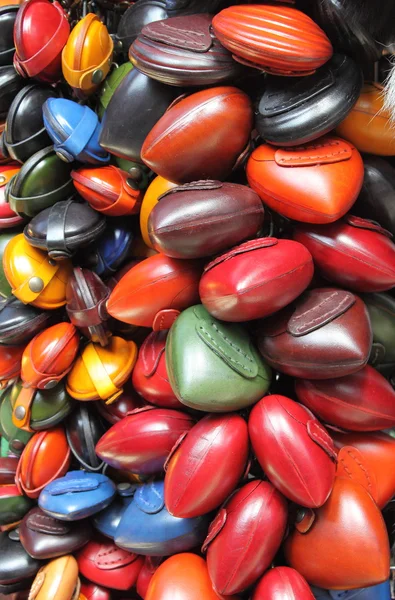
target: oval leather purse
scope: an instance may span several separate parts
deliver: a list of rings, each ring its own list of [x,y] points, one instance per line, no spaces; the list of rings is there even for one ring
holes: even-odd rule
[[[21,490],[30,498],[38,498],[42,489],[51,482],[64,475],[68,470],[70,463],[70,451],[64,429],[60,426],[51,430],[39,432],[35,433],[26,446],[22,453],[18,466],[16,476],[16,483]]]
[[[5,345],[22,345],[27,343],[38,333],[49,326],[54,314],[39,310],[30,305],[25,305],[15,297],[11,297],[6,299],[0,298],[0,344]]]
[[[108,277],[117,271],[129,256],[134,236],[129,223],[124,220],[116,219],[111,219],[111,222],[107,222],[106,229],[96,242],[84,250],[82,260],[85,256],[86,261],[86,265],[82,264],[82,266],[86,266],[91,269],[102,278]]]
[[[47,147],[51,144],[51,140],[44,126],[42,108],[43,103],[49,98],[56,98],[58,94],[55,89],[48,85],[42,85],[33,83],[22,88],[14,98],[8,112],[6,122],[4,137],[4,141],[6,149],[11,158],[23,163],[37,152]]]
[[[6,119],[8,111],[16,95],[26,84],[23,78],[21,78],[12,66],[0,66],[0,120],[2,121]]]
[[[96,454],[95,449],[96,445],[105,433],[106,427],[102,419],[93,408],[92,405],[88,405],[84,403],[79,403],[66,422],[66,432],[68,443],[72,453],[83,469],[90,471],[100,471],[104,464]]]
[[[78,552],[76,556],[80,573],[94,583],[108,587],[115,590],[128,590],[135,584],[139,572],[143,563],[143,558],[135,554],[117,547],[111,540],[107,540],[103,538],[93,539],[83,548]]]
[[[330,61],[314,74],[307,77],[291,79],[282,77],[268,76],[265,81],[264,93],[259,100],[255,116],[255,123],[257,131],[266,142],[281,146],[287,146],[298,145],[310,142],[331,131],[346,117],[357,100],[363,86],[363,78],[361,68],[350,58],[341,54],[335,54]]]
[[[194,423],[190,416],[182,412],[168,409],[146,406],[134,410],[109,429],[98,442],[96,446],[96,452],[97,456],[114,468],[127,470],[133,473],[145,476],[151,476],[162,472],[166,460],[172,448],[179,438],[191,429]]]
[[[15,227],[23,223],[25,219],[14,212],[6,200],[5,193],[5,189],[11,178],[19,172],[20,166],[15,163],[12,165],[4,165],[0,167],[0,230]]]
[[[18,489],[17,485],[11,484],[0,486],[0,526],[7,526],[19,522],[29,510],[32,506],[32,500],[25,495]]]
[[[7,595],[24,589],[30,585],[32,579],[35,575],[40,567],[41,563],[29,555],[23,547],[19,538],[19,530],[14,528],[10,531],[0,533],[0,551],[2,558],[0,566],[0,593]]]
[[[371,153],[377,155],[391,156],[395,154],[395,141],[391,131],[391,116],[389,111],[383,108],[384,99],[383,86],[377,83],[366,83],[356,103],[346,118],[337,126],[336,131],[338,135],[346,139],[362,152]]]
[[[96,165],[106,163],[110,160],[110,155],[99,146],[99,138],[101,130],[101,125],[95,112],[86,105],[82,105],[70,100],[62,98],[50,98],[43,105],[43,119],[46,130],[54,145],[54,149],[58,157],[67,162],[77,161]]]
[[[350,292],[332,288],[321,288],[306,292],[292,305],[264,321],[258,334],[258,347],[262,355],[270,366],[286,374],[294,377],[316,379],[326,379],[330,377],[342,377],[356,372],[363,368],[368,361],[372,340],[372,332],[368,313],[364,303]]]
[[[40,494],[38,503],[43,512],[62,521],[74,521],[87,518],[102,510],[108,506],[114,498],[116,491],[115,485],[107,476],[97,473],[89,473],[81,471],[71,471],[46,485]]]
[[[129,551],[144,555],[155,556],[166,556],[190,550],[202,543],[207,532],[210,517],[206,515],[189,519],[182,519],[174,517],[166,509],[164,499],[164,486],[163,481],[156,481],[139,486],[135,493],[132,501],[126,509],[117,528],[114,540],[116,545]]]
[[[24,217],[32,217],[47,208],[62,200],[66,200],[73,194],[74,190],[70,174],[72,165],[67,164],[56,155],[51,146],[36,153],[25,162],[18,173],[11,179],[5,190],[6,199],[14,212]]]
[[[190,518],[206,514],[214,510],[221,505],[236,488],[246,471],[249,449],[249,444],[247,424],[241,416],[236,414],[216,415],[212,414],[206,416],[176,442],[165,464],[165,503],[168,510],[173,516]]]
[[[159,21],[152,22],[146,25],[131,46],[129,50],[129,59],[135,67],[145,74],[168,85],[183,86],[204,86],[220,84],[238,76],[241,69],[238,63],[233,60],[231,53],[222,46],[213,34],[211,26],[212,16],[208,14],[196,14],[188,16],[179,16]]]
[[[327,431],[313,415],[303,406],[284,396],[273,394],[261,399],[253,408],[249,416],[248,429],[253,449],[258,461],[271,483],[286,497],[297,504],[311,508],[322,506],[330,495],[334,482],[336,467],[337,453],[332,439]]]
[[[67,41],[70,31],[70,27],[65,13],[60,3],[56,2],[52,3],[47,0],[29,0],[28,3],[24,3],[18,12],[14,28],[14,39],[16,51],[14,57],[14,66],[18,73],[24,77],[35,78],[41,81],[53,83],[61,79],[61,53]]]
[[[0,295],[5,298],[9,298],[12,297],[12,291],[11,286],[8,281],[6,277],[5,268],[3,261],[5,249],[10,241],[17,236],[20,231],[14,229],[6,232],[4,231],[0,231]]]
[[[0,40],[0,64],[1,66],[13,64],[13,58],[15,50],[14,43],[14,26],[17,13],[19,9],[19,5],[13,5],[7,1],[6,5],[0,6],[0,33],[1,31]]]
[[[43,210],[30,221],[24,230],[24,235],[29,244],[47,252],[50,259],[60,261],[70,257],[81,247],[86,246],[97,239],[104,232],[106,225],[105,218],[100,215],[87,204],[76,202],[72,200],[65,200]]]
[[[12,418],[13,412],[13,408],[11,400],[13,386],[9,386],[4,390],[0,391],[0,432],[2,437],[2,441],[8,441],[7,457],[9,453],[19,457],[27,443],[32,436],[32,432],[26,431],[21,429],[14,424]]]
[[[368,310],[370,320],[373,332],[373,343],[369,363],[385,376],[391,376],[395,369],[395,346],[393,341],[395,333],[395,299],[388,294],[383,293],[375,294],[364,294],[362,298]]]
[[[117,217],[136,214],[139,212],[143,194],[136,183],[130,178],[126,172],[112,165],[94,169],[88,169],[82,168],[72,172],[72,176],[75,187],[80,195],[89,203],[92,208],[106,216]]]
[[[3,267],[8,281],[12,288],[12,293],[25,304],[31,304],[36,307],[48,310],[59,308],[66,303],[66,284],[72,268],[69,261],[57,263],[49,259],[46,253],[30,246],[21,233],[12,238],[10,242],[6,247],[3,257]]]
[[[7,387],[8,383],[19,376],[21,368],[21,363],[23,351],[23,346],[0,346],[0,389]]]
[[[127,74],[133,69],[133,65],[129,62],[118,65],[113,65],[111,72],[107,76],[101,87],[99,92],[98,105],[96,111],[101,121],[105,111],[115,91]]]
[[[171,182],[159,176],[156,176],[149,185],[144,195],[140,211],[140,230],[144,242],[149,248],[153,248],[148,231],[148,222],[150,214],[153,209],[159,201],[159,199],[172,189],[178,187],[177,184]]]
[[[91,342],[87,344],[75,362],[67,378],[67,391],[73,398],[84,401],[100,399],[110,403],[117,399],[123,392],[122,386],[128,380],[137,358],[137,345],[132,341],[128,341],[113,335],[105,348]]]
[[[166,364],[170,383],[180,402],[191,408],[209,412],[225,412],[239,410],[253,404],[264,395],[269,387],[271,379],[271,372],[256,350],[248,333],[242,326],[219,321],[210,315],[201,304],[184,310],[171,327],[166,343]],[[190,369],[191,364],[199,364],[199,369]]]
[[[201,266],[198,262],[176,260],[161,254],[157,254],[142,261],[130,269],[121,279],[111,293],[107,303],[108,313],[113,317],[124,322],[145,327],[152,327],[156,319],[158,323],[157,329],[163,329],[160,325],[161,317],[166,311],[170,310],[176,314],[199,300],[198,288],[201,271]]]
[[[110,69],[113,52],[113,42],[106,27],[95,14],[89,13],[79,21],[73,29],[62,51],[62,69],[65,80],[74,90],[78,94],[85,96],[94,93],[98,87],[104,80]]]
[[[264,203],[282,216],[299,221],[320,224],[336,221],[348,211],[356,200],[362,186],[364,173],[362,159],[358,151],[346,141],[332,136],[326,136],[314,142],[293,148],[279,148],[266,144],[259,146],[249,157],[246,170],[249,185],[258,193]]]
[[[160,176],[177,183],[186,183],[203,179],[223,180],[228,176],[246,149],[252,128],[253,115],[249,97],[242,91],[234,87],[216,87],[194,93],[174,103],[150,131],[145,140],[141,152],[142,161]],[[172,160],[177,155],[177,161]]]
[[[294,569],[282,566],[280,567],[275,567],[267,571],[259,582],[254,591],[252,600],[275,600],[280,597],[283,600],[293,600],[296,598],[299,600],[315,600],[315,596],[304,578]]]
[[[144,341],[139,350],[138,358],[132,373],[132,381],[134,389],[145,400],[150,403],[163,408],[183,408],[173,391],[168,378],[165,356],[165,347],[168,330],[151,332]],[[1,312],[0,314],[0,323],[1,321]]]
[[[235,493],[231,497],[220,510],[210,526],[209,533],[202,547],[203,552],[207,552],[207,563],[209,574],[215,589],[219,593],[228,595],[241,592],[251,586],[266,570],[270,565],[281,544],[285,532],[287,521],[287,500],[268,482],[255,480],[246,484]]]
[[[92,533],[92,528],[88,520],[80,521],[77,523],[68,523],[54,518],[45,514],[40,508],[35,507],[25,515],[19,527],[19,531],[21,542],[26,551],[34,558],[42,560],[52,559],[73,552],[77,550],[87,543]]]
[[[29,596],[30,600],[45,600],[49,598],[55,598],[58,600],[76,600],[81,597],[79,593],[81,585],[78,576],[78,565],[76,560],[71,554],[54,559],[48,563],[39,570],[30,590]]]
[[[139,0],[139,3],[135,3],[126,10],[121,19],[118,26],[116,36],[116,49],[121,52],[126,58],[130,47],[140,33],[144,26],[156,21],[160,21],[167,18],[166,0]]]
[[[158,198],[159,202],[152,208],[148,218],[148,233],[151,244],[156,250],[174,258],[191,259],[213,255],[257,234],[263,222],[264,210],[259,196],[248,187],[237,184],[205,180],[171,188]]]
[[[73,325],[80,329],[84,336],[93,342],[98,343],[103,346],[107,345],[111,333],[106,323],[108,316],[105,305],[110,293],[110,289],[104,284],[98,275],[87,269],[83,269],[79,267],[74,267],[73,272],[67,282],[66,293],[67,302],[66,307],[67,313]]]
[[[274,74],[289,76],[301,76],[311,74],[331,58],[333,51],[331,43],[322,29],[308,16],[292,7],[286,6],[257,5],[247,6],[240,5],[226,8],[214,17],[213,22],[214,33],[222,44],[233,53],[234,58],[243,64],[252,67]]]
[[[199,285],[199,292],[202,303],[210,314],[221,320],[237,322],[263,318],[279,310],[297,298],[308,286],[313,276],[314,270],[313,261],[310,253],[302,243],[296,243],[290,240],[271,238],[266,237],[246,242],[216,258],[206,266]]]

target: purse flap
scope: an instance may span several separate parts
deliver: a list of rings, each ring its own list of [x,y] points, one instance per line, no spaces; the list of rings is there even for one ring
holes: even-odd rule
[[[204,268],[204,273],[210,270],[216,266],[238,255],[250,252],[256,250],[270,247],[274,246],[278,244],[278,240],[275,238],[268,237],[266,238],[260,238],[248,241],[240,245],[233,248],[228,252],[219,256],[212,261]]]
[[[163,343],[167,336],[167,331],[164,335],[161,331],[151,333],[144,342],[140,350],[143,368],[143,373],[145,377],[149,378],[153,376],[157,370],[161,358],[165,350],[165,344]]]
[[[142,486],[135,492],[134,499],[134,504],[143,512],[147,514],[155,514],[159,512],[163,509],[164,505],[163,484],[160,482],[152,482]]]
[[[352,157],[352,146],[346,141],[336,138],[322,138],[324,142],[307,144],[299,147],[280,148],[275,151],[274,158],[277,165],[283,167],[297,167],[321,165],[336,163],[343,161],[348,160]]]
[[[112,570],[124,567],[132,563],[136,560],[137,556],[118,547],[114,544],[109,545],[102,545],[95,557],[94,564],[101,570]]]
[[[338,477],[350,479],[360,484],[369,492],[373,499],[377,500],[377,493],[378,493],[375,473],[371,471],[363,453],[356,448],[349,446],[344,446],[339,450],[336,476]]]
[[[213,180],[200,180],[181,185],[170,189],[165,192],[158,197],[158,200],[160,200],[167,196],[181,192],[190,191],[202,191],[219,189],[223,187],[223,183],[219,181]]]
[[[204,554],[207,551],[208,547],[213,540],[217,537],[222,530],[226,523],[227,516],[227,512],[226,508],[221,508],[220,510],[214,519],[210,524],[207,536],[202,546],[201,550]]]
[[[26,527],[31,530],[40,533],[51,535],[59,536],[68,534],[70,531],[70,526],[66,522],[57,520],[50,516],[40,511],[34,510],[28,516],[26,520]]]
[[[384,228],[377,222],[369,219],[366,219],[351,215],[345,215],[344,220],[351,226],[376,232],[381,234],[391,239],[393,238],[393,234],[389,231]]]
[[[46,490],[50,495],[55,496],[61,495],[69,493],[75,493],[92,491],[98,489],[100,485],[100,483],[97,478],[93,475],[88,475],[81,479],[77,478],[69,477],[62,479],[57,480],[47,486]]]
[[[328,433],[322,425],[316,419],[312,419],[307,422],[307,432],[310,438],[325,451],[332,460],[337,461],[337,453],[332,439]]]
[[[142,35],[153,41],[161,42],[167,45],[199,53],[206,53],[211,47],[213,43],[213,39],[210,32],[211,18],[206,14],[172,18],[171,22],[164,20],[152,22],[145,26],[142,31]]]
[[[355,296],[351,293],[343,290],[328,289],[326,290],[314,290],[307,293],[303,302],[299,304],[288,322],[287,330],[293,337],[299,337],[308,334],[329,323],[343,314],[351,307],[353,306],[356,300]]]

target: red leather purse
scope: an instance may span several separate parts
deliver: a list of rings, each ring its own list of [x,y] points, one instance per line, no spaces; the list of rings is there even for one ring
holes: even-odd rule
[[[252,600],[314,600],[315,597],[305,579],[294,569],[287,567],[275,567],[266,573],[259,582],[253,593]]]
[[[24,347],[18,346],[0,346],[0,389],[4,389],[10,381],[19,377],[21,369],[21,363]]]

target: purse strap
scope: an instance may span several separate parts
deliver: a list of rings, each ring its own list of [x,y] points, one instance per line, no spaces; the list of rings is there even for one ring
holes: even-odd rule
[[[70,155],[75,158],[79,156],[85,148],[93,134],[99,122],[96,114],[88,107],[84,106],[84,111],[81,119],[70,135],[62,142],[55,145],[56,151],[66,156]]]
[[[12,417],[12,421],[15,426],[25,431],[29,432],[33,432],[29,425],[31,416],[31,408],[36,390],[30,387],[22,387],[22,388],[16,400],[13,410]]]
[[[116,400],[123,392],[123,389],[116,386],[108,374],[101,360],[93,343],[87,345],[82,353],[82,360],[91,378],[97,392],[102,400],[106,400],[106,404],[110,404]]]
[[[66,258],[70,258],[71,254],[67,247],[66,243],[65,228],[68,210],[73,202],[72,200],[58,202],[51,207],[49,213],[48,217],[46,238],[47,246],[47,250],[50,257],[55,259]]]
[[[30,277],[25,280],[17,287],[12,289],[12,293],[25,304],[31,303],[37,299],[45,288],[46,288],[55,276],[59,268],[59,263],[52,264],[49,260],[44,260]],[[34,291],[35,286],[33,284],[39,281],[41,289],[38,291]]]

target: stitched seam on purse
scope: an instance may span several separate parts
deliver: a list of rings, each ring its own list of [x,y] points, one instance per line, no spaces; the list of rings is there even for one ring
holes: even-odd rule
[[[64,527],[60,527],[60,526],[56,527],[55,525],[52,526],[47,524],[53,522],[53,519],[45,515],[41,515],[38,514],[34,515],[34,522],[29,524],[34,526],[36,523],[40,524],[40,520],[46,528],[50,531],[55,531],[62,532],[64,531]]]
[[[303,324],[305,328],[306,327],[313,325],[324,320],[328,317],[332,316],[342,309],[343,305],[348,303],[350,297],[345,297],[339,303],[336,307],[317,317]],[[293,316],[292,319],[294,321],[301,319],[310,313],[314,311],[319,307],[323,306],[334,298],[339,292],[335,292],[314,307],[297,316]]]
[[[117,547],[113,548],[109,550],[100,552],[98,556],[101,565],[110,565],[119,563],[121,559],[119,557],[115,560],[102,560],[102,557],[108,556],[115,553],[117,553],[121,550]]]
[[[325,392],[319,391],[317,394],[319,399],[321,397],[335,404],[349,409],[352,408],[363,414],[367,413],[366,414],[386,419],[387,420],[394,421],[394,417],[390,415],[372,410],[367,407],[363,407],[363,412],[360,406],[353,404],[332,396],[327,395]]]
[[[358,459],[351,451],[347,451],[347,453],[354,461],[363,472],[365,474],[367,481],[368,486],[371,491],[372,488],[372,480],[367,469],[364,466]],[[343,467],[350,479],[352,479],[352,471],[350,471],[343,457],[342,459],[341,457],[340,462],[342,463]]]
[[[255,207],[240,211],[235,211],[234,213],[230,214],[215,216],[205,219],[197,219],[195,220],[191,219],[186,223],[174,224],[176,225],[161,227],[156,229],[155,232],[171,232],[185,229],[188,230],[191,226],[202,225],[210,225],[218,222],[230,220],[236,218],[240,216],[245,216],[251,214],[262,214],[262,207]]]
[[[228,354],[226,352],[215,340],[203,326],[199,326],[205,333],[209,338],[214,346],[218,348],[225,357],[232,362],[242,367],[242,369],[252,374],[252,369],[249,368],[242,363],[238,361],[233,358]],[[253,363],[252,359],[233,343],[223,334],[219,330],[214,324],[213,326],[214,328],[224,339],[231,347],[242,355],[251,363]]]
[[[293,156],[290,158],[279,158],[279,162],[281,163],[290,162],[297,160],[312,160],[330,158],[343,154],[348,154],[348,150],[344,149],[339,151],[330,153],[331,154],[319,155],[320,154],[315,155]]]
[[[313,441],[317,440],[321,443],[323,447],[327,452],[329,454],[333,457],[334,451],[329,442],[330,438],[331,439],[329,435],[328,434],[327,438],[323,437],[326,433],[321,429],[321,425],[314,422],[314,431],[311,432],[313,436]]]

